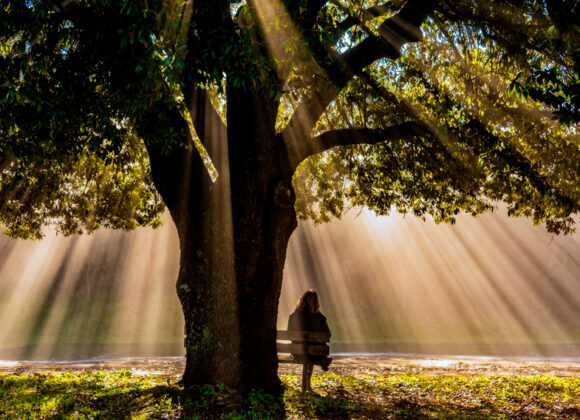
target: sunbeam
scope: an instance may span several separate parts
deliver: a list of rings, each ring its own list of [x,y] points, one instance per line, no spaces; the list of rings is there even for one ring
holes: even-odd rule
[[[305,289],[314,288],[320,292],[322,307],[333,332],[333,351],[407,351],[428,353],[453,352],[477,354],[569,355],[570,346],[580,344],[580,324],[576,315],[580,309],[580,265],[577,258],[580,242],[577,237],[554,237],[525,219],[509,219],[497,212],[476,217],[461,216],[455,226],[439,225],[400,215],[378,218],[367,211],[352,210],[340,221],[315,227],[310,223],[301,223],[290,242],[277,326],[284,329],[297,299]],[[169,218],[165,218],[165,226],[159,230],[142,229],[129,233],[100,231],[91,237],[61,238],[50,232],[42,242],[24,242],[1,237],[2,263],[0,270],[0,358],[30,359],[95,357],[107,354],[178,355],[183,353],[183,321],[174,287],[179,252],[176,232]]]

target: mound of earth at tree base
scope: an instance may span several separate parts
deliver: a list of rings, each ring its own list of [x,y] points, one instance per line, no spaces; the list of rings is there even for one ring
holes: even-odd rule
[[[580,359],[549,360],[512,358],[508,359],[477,357],[462,357],[458,356],[440,357],[396,355],[351,355],[347,356],[335,356],[329,371],[346,376],[381,375],[385,376],[405,374],[423,375],[466,376],[476,375],[488,376],[511,375],[515,376],[548,375],[564,377],[571,376],[580,376]],[[180,377],[186,363],[184,357],[159,357],[157,358],[124,358],[120,359],[62,362],[0,361],[0,374],[22,374],[65,371],[70,372],[107,371],[129,370],[135,375],[158,375],[166,377]],[[282,364],[279,368],[279,374],[301,374],[301,366]],[[315,375],[319,370],[315,368]]]

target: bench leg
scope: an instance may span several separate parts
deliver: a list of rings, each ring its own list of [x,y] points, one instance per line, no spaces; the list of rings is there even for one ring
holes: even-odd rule
[[[303,364],[302,386],[302,390],[303,392],[307,392],[311,391],[311,377],[313,370],[313,365],[314,364],[308,363]]]

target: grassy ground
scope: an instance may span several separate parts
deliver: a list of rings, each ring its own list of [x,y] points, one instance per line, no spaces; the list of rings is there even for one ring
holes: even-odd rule
[[[565,378],[550,376],[474,376],[374,375],[354,377],[327,373],[313,376],[313,388],[317,394],[302,395],[299,390],[300,377],[293,375],[282,375],[287,388],[283,401],[286,417],[292,419],[328,418],[333,419],[382,419],[461,418],[468,419],[547,418],[580,419],[580,378],[572,377]],[[275,403],[269,396],[259,392],[253,394],[242,404],[225,388],[208,386],[197,389],[195,398],[185,398],[181,387],[174,383],[174,378],[152,375],[139,377],[126,370],[118,372],[50,373],[0,376],[0,418],[14,419],[37,418],[65,419],[72,418],[125,418],[148,419],[197,418],[256,419],[280,417]]]

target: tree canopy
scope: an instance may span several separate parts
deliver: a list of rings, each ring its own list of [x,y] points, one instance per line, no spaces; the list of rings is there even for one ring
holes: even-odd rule
[[[382,49],[374,45],[393,32],[384,18],[401,11],[406,2],[290,1],[280,3],[231,1],[226,9],[199,2],[171,1],[126,2],[125,1],[3,1],[0,25],[1,100],[0,141],[0,219],[8,234],[25,237],[40,235],[42,225],[53,224],[68,234],[104,226],[127,229],[140,225],[156,225],[163,205],[151,182],[146,152],[133,124],[155,100],[183,112],[193,85],[207,90],[222,119],[226,120],[225,84],[265,91],[280,103],[276,124],[279,132],[298,122],[303,107],[324,89],[340,90],[313,125],[313,135],[307,156],[322,151],[304,162],[295,176],[300,216],[321,221],[340,214],[348,204],[365,205],[383,215],[394,209],[419,215],[431,214],[436,220],[449,221],[461,210],[477,213],[489,208],[497,199],[508,202],[510,214],[529,216],[556,232],[568,232],[579,203],[578,90],[578,18],[576,2],[522,1],[441,2],[423,27],[422,41],[397,48],[408,40],[395,40]],[[156,140],[167,149],[193,146],[182,142],[183,127],[170,124]],[[365,61],[365,65],[340,67],[338,58]],[[331,148],[343,143],[355,146]]]

